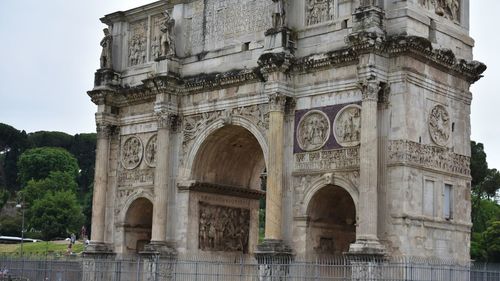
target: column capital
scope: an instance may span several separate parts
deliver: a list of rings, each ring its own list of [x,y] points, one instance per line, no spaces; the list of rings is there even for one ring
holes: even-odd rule
[[[287,98],[287,96],[277,92],[269,95],[269,111],[277,111],[284,112]]]
[[[102,139],[102,138],[106,139],[108,138],[115,132],[116,126],[109,123],[103,122],[96,122],[96,125],[97,139]]]
[[[357,84],[362,93],[362,101],[373,101],[377,102],[378,100],[378,95],[381,88],[379,81],[375,80],[364,80],[366,81],[361,81]]]
[[[165,112],[157,112],[155,113],[158,123],[158,129],[167,129],[172,131],[176,131],[179,126],[180,120],[179,116],[177,114]]]

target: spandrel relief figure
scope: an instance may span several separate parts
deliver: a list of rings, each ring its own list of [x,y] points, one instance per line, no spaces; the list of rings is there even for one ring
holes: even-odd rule
[[[161,56],[161,49],[159,36],[154,36],[153,40],[152,38],[151,46],[152,56],[153,58],[157,58]]]
[[[161,55],[162,56],[175,56],[175,42],[174,37],[175,39],[174,32],[175,20],[171,17],[167,10],[164,13],[164,20],[160,28],[160,29],[162,33],[160,41]]]
[[[113,38],[111,34],[110,33],[108,28],[104,28],[103,30],[104,34],[104,38],[101,40],[100,45],[102,48],[102,50],[100,58],[100,68],[103,69],[112,69],[112,44]]]

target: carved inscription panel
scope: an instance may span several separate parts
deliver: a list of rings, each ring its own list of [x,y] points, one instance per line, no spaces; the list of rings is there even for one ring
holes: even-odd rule
[[[196,53],[206,50],[221,48],[227,43],[232,44],[235,43],[226,41],[240,36],[264,31],[272,27],[272,21],[273,1],[267,0],[207,0],[205,1],[195,1],[190,4],[193,12],[192,16],[186,19],[186,24],[189,34],[186,39],[188,39],[187,47],[189,52]],[[203,6],[204,2],[205,4],[204,11]]]
[[[239,251],[245,253],[248,251],[248,247],[250,220],[250,212],[248,209],[236,208],[208,204],[200,201],[199,206],[199,249],[206,251]]]

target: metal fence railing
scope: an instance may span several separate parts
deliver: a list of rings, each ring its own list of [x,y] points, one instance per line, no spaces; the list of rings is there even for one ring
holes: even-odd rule
[[[423,260],[406,258],[396,259],[354,259],[347,257],[326,257],[310,259],[274,259],[257,261],[254,257],[246,255],[239,257],[212,258],[200,257],[184,257],[180,256],[175,259],[166,260],[158,257],[148,257],[138,256],[134,258],[96,258],[66,257],[62,258],[0,257],[0,280],[47,281],[158,281],[162,280],[191,281],[298,281],[327,280],[358,281],[366,280],[373,281],[500,281],[500,264],[471,263],[465,264],[433,260]]]

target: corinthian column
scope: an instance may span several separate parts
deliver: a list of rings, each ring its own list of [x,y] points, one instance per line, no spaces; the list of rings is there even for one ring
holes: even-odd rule
[[[152,223],[152,233],[151,244],[162,244],[166,243],[167,211],[167,202],[169,195],[168,188],[169,174],[169,154],[170,132],[175,119],[175,115],[164,113],[162,112],[157,114],[158,120],[156,166],[155,171],[154,194],[153,214]]]
[[[356,235],[356,242],[350,246],[350,253],[375,254],[382,254],[384,250],[382,245],[378,241],[377,227],[378,217],[377,179],[378,173],[377,126],[377,109],[378,95],[380,88],[378,81],[368,81],[360,84],[362,93],[361,127],[360,150],[360,164],[359,209],[359,224]]]
[[[267,176],[266,207],[265,232],[265,240],[282,240],[281,228],[282,218],[282,200],[283,178],[283,165],[284,135],[284,115],[286,96],[279,94],[272,94],[269,99],[269,131],[268,135],[269,145]]]
[[[109,139],[112,127],[108,124],[97,123],[97,130],[96,157],[93,196],[92,219],[91,232],[91,240],[92,244],[104,244],[105,218],[106,193],[107,185],[108,169],[109,147]]]

